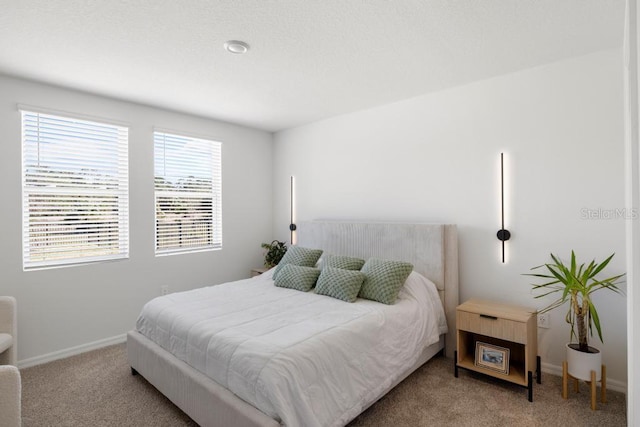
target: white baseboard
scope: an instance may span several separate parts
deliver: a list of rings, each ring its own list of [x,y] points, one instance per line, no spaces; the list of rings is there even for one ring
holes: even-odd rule
[[[606,385],[607,389],[627,394],[627,384],[624,382],[607,378]],[[560,366],[547,363],[541,363],[541,368],[544,373],[548,373],[562,377],[562,367]],[[544,382],[544,376],[543,379]]]
[[[38,356],[18,361],[17,366],[22,369],[69,357],[93,350],[112,345],[123,343],[126,341],[126,334],[120,335],[69,348]]]

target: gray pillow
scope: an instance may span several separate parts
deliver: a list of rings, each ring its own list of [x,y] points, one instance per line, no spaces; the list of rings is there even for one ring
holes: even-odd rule
[[[363,266],[365,264],[365,260],[359,258],[328,254],[323,259],[322,268],[328,267],[332,267],[337,268],[348,270],[360,270]]]
[[[405,262],[374,259],[367,260],[361,271],[367,276],[361,288],[358,296],[363,298],[380,302],[386,304],[394,304],[401,288],[413,269],[413,265]]]
[[[359,271],[341,269],[328,266],[323,268],[316,285],[316,294],[324,295],[350,302],[355,302],[361,287],[365,278],[365,274]]]
[[[275,286],[299,290],[305,292],[311,290],[316,283],[320,274],[320,270],[316,268],[310,267],[299,266],[291,264],[284,265],[275,281]]]
[[[314,266],[322,254],[322,250],[316,249],[311,249],[298,246],[290,246],[287,250],[285,254],[274,271],[273,276],[274,281],[285,264],[292,264],[301,266],[312,267]]]

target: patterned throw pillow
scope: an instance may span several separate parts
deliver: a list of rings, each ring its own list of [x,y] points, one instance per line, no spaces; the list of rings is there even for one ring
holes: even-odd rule
[[[291,264],[309,267],[313,267],[322,254],[323,251],[318,249],[311,249],[298,246],[290,246],[276,268],[273,274],[273,279],[275,280],[279,274],[280,270],[287,264]]]
[[[409,275],[413,269],[413,265],[405,262],[374,259],[368,259],[361,270],[366,276],[366,277],[358,296],[363,298],[380,302],[386,304],[394,304],[400,290]]]
[[[275,281],[275,285],[279,287],[289,288],[299,290],[305,292],[311,290],[316,283],[320,274],[320,270],[316,268],[310,267],[299,266],[292,264],[288,264],[283,266],[280,273]]]
[[[334,255],[329,254],[324,256],[323,261],[322,268],[331,267],[348,270],[360,270],[366,262],[362,259],[353,257]]]
[[[365,274],[359,271],[341,269],[327,266],[323,268],[317,283],[316,288],[316,294],[324,295],[350,302],[355,302],[359,291],[365,279]]]

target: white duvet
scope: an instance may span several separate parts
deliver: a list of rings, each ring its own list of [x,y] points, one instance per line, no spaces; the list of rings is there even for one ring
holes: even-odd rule
[[[369,402],[398,379],[401,373],[413,365],[424,348],[438,341],[439,335],[446,332],[445,316],[435,285],[416,272],[411,274],[394,305],[387,305],[363,299],[350,303],[324,296],[273,286],[272,270],[254,278],[155,298],[145,305],[137,322],[138,331],[177,357],[222,385],[244,400],[287,426],[341,426],[357,416]]]

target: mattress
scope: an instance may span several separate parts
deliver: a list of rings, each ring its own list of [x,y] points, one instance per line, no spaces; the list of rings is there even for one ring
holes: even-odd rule
[[[424,348],[438,341],[440,335],[446,332],[445,316],[435,285],[416,272],[409,276],[394,306],[361,299],[351,304],[325,296],[275,287],[269,271],[255,278],[173,294],[154,299],[145,305],[136,324],[136,330],[169,352],[271,417],[288,426],[332,426],[343,425],[360,413],[366,404],[397,380],[402,373],[415,363]]]

